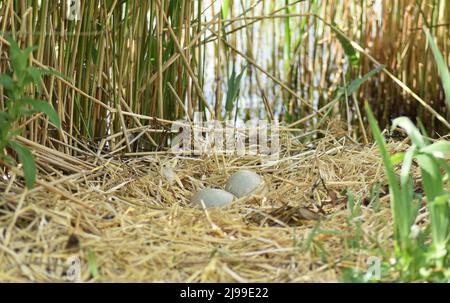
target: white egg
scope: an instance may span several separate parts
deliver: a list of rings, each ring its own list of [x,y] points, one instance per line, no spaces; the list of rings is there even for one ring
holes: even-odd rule
[[[216,208],[223,207],[229,204],[234,200],[234,196],[228,192],[219,189],[207,188],[202,190],[201,190],[194,195],[191,199],[192,204],[202,207],[202,200],[206,208]]]
[[[264,182],[261,176],[252,171],[246,170],[240,170],[232,175],[229,179],[224,189],[239,198],[249,195],[254,194],[262,194],[266,189]]]

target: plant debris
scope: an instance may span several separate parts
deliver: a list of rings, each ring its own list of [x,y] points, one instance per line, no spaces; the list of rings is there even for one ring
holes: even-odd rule
[[[71,173],[69,163],[76,163],[82,160],[67,156],[54,165],[37,143],[33,146],[38,168],[38,186],[26,192],[20,176],[12,172],[9,178],[0,180],[0,280],[13,282],[26,281],[46,282],[51,281],[65,281],[65,276],[47,270],[41,263],[31,262],[33,258],[51,259],[64,264],[68,258],[80,258],[81,281],[135,282],[236,282],[238,277],[240,282],[271,282],[338,281],[343,268],[365,264],[366,253],[362,250],[349,250],[347,243],[354,233],[349,225],[345,200],[336,198],[333,194],[351,189],[355,197],[368,197],[375,183],[385,184],[382,166],[376,147],[354,144],[344,136],[336,138],[332,133],[314,141],[314,149],[296,140],[287,132],[283,132],[280,140],[282,148],[279,158],[273,161],[263,161],[255,156],[213,156],[199,158],[160,153],[154,156],[121,158],[104,156],[83,159],[84,169]],[[267,195],[241,198],[225,209],[201,209],[192,207],[190,200],[192,193],[207,187],[224,188],[228,177],[240,169],[250,169],[264,176],[268,187]],[[359,218],[365,236],[361,238],[361,247],[379,245],[384,249],[392,245],[391,237],[389,199],[380,198],[381,209],[376,212],[369,207],[363,206]],[[177,177],[170,180],[160,175],[163,167],[173,167]],[[406,143],[389,145],[395,151],[407,149]],[[316,230],[316,220],[320,220],[320,229]],[[378,239],[375,245],[370,239]]]

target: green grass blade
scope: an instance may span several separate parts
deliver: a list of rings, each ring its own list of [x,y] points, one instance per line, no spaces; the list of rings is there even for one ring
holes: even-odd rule
[[[430,33],[427,27],[424,26],[424,31],[427,37],[429,43],[431,47],[439,72],[441,76],[443,86],[446,96],[447,103],[449,112],[450,110],[450,72],[448,68],[445,60],[441,52],[440,52],[434,39]]]
[[[13,89],[14,85],[14,81],[13,80],[9,75],[3,74],[1,75],[0,76],[0,87],[3,87],[9,90]]]
[[[360,61],[358,53],[347,38],[345,37],[335,23],[334,22],[331,28],[336,34],[338,40],[342,46],[346,55],[347,55],[349,59],[351,64],[354,66],[358,66]]]
[[[441,140],[425,147],[420,150],[422,153],[426,153],[432,155],[436,158],[444,158],[445,155],[450,155],[450,141],[447,141]]]
[[[22,103],[31,106],[31,108],[37,112],[41,112],[47,115],[52,123],[54,123],[59,129],[61,126],[61,122],[57,113],[54,109],[50,104],[46,102],[41,100],[37,100],[29,98],[24,98],[19,101]]]
[[[223,19],[226,19],[228,16],[228,14],[230,6],[230,0],[223,0],[222,7],[222,15]]]
[[[88,247],[87,254],[87,258],[89,271],[93,278],[96,278],[98,275],[98,265],[97,267],[96,257],[93,251],[89,248]]]
[[[369,80],[371,78],[383,70],[385,67],[384,65],[380,65],[366,74],[361,77],[356,79],[349,83],[347,87],[339,89],[336,98],[339,98],[345,95],[345,88],[347,91],[347,95],[351,95],[358,90],[361,86],[363,84]]]
[[[284,21],[284,32],[285,36],[284,43],[285,41],[284,54],[285,65],[284,67],[286,75],[286,79],[287,78],[287,74],[290,68],[291,56],[291,36],[290,18],[285,16]],[[289,0],[285,0],[285,14],[288,15],[290,14],[289,4]]]
[[[357,91],[361,85],[368,81],[371,78],[383,70],[385,67],[384,65],[380,65],[363,76],[359,78],[352,81],[348,86],[348,92],[347,90],[348,95],[350,95]]]
[[[229,113],[233,110],[235,103],[236,100],[239,96],[242,78],[246,69],[246,67],[245,66],[237,76],[235,70],[234,66],[233,65],[233,70],[229,80],[228,83],[228,88],[226,102],[225,108],[228,113]]]
[[[421,168],[422,172],[423,185],[426,196],[427,204],[430,214],[430,220],[433,242],[436,248],[442,247],[448,239],[448,234],[447,234],[449,222],[448,220],[450,209],[447,203],[435,203],[438,201],[445,195],[443,179],[440,173],[440,168],[435,158],[427,154],[418,154],[417,159],[418,163]]]
[[[391,195],[391,205],[393,212],[394,222],[396,229],[396,233],[401,245],[406,245],[408,240],[409,232],[410,228],[409,223],[409,216],[410,212],[408,208],[407,201],[403,201],[401,190],[386,145],[385,141],[382,135],[375,117],[367,101],[365,105],[368,118],[374,137],[380,151],[388,181]]]
[[[415,145],[420,148],[424,147],[425,145],[425,141],[422,135],[419,130],[412,122],[409,118],[405,117],[400,117],[393,120],[392,130],[393,130],[398,127],[400,127],[404,129],[410,138],[414,145]]]
[[[36,179],[36,165],[32,154],[31,151],[26,148],[20,144],[14,141],[12,141],[8,143],[9,147],[11,148],[18,154],[19,160],[22,164],[27,188],[30,189],[33,187]]]
[[[414,154],[415,156],[416,148],[418,148],[414,145],[412,145],[406,152],[404,156],[403,163],[401,170],[401,174],[400,175],[402,187],[406,187],[407,186],[407,182],[410,180],[411,174],[410,170],[412,165]]]

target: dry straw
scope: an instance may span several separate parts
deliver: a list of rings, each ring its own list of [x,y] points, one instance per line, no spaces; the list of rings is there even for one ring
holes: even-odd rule
[[[21,124],[26,130],[20,142],[33,150],[38,165],[39,175],[35,189],[24,190],[20,169],[11,169],[0,181],[0,281],[65,281],[69,257],[80,257],[82,281],[261,282],[337,281],[344,268],[366,268],[367,251],[392,251],[392,232],[388,193],[382,187],[379,208],[369,205],[371,188],[378,183],[384,184],[383,168],[375,145],[359,145],[354,138],[361,136],[368,141],[360,108],[365,98],[369,98],[383,127],[398,114],[416,116],[436,131],[447,132],[442,91],[421,29],[426,17],[446,58],[449,50],[449,16],[448,1],[385,0],[380,1],[383,15],[379,19],[372,1],[292,1],[290,5],[274,5],[275,1],[252,0],[247,8],[242,6],[243,1],[234,1],[226,21],[212,7],[212,17],[205,22],[201,1],[101,1],[106,5],[95,5],[96,1],[82,1],[81,22],[66,20],[67,11],[55,1],[19,1],[0,1],[0,73],[9,71],[7,44],[2,34],[9,31],[23,47],[37,45],[38,49],[29,59],[34,65],[58,70],[70,80],[57,76],[46,77],[44,94],[37,97],[53,103],[63,124],[63,131],[55,131],[43,115],[37,115]],[[254,156],[239,157],[216,155],[201,157],[175,156],[164,151],[173,121],[199,110],[220,117],[223,111],[223,89],[233,64],[249,66],[243,94],[259,96],[269,118],[273,119],[282,103],[290,128],[308,125],[308,135],[318,139],[307,145],[301,143],[307,136],[294,129],[282,131],[280,159],[267,163]],[[189,202],[192,194],[204,187],[223,187],[231,173],[244,168],[255,170],[265,178],[270,187],[268,195],[244,198],[225,209],[205,210],[192,208]],[[385,73],[369,82],[338,106],[328,102],[339,87],[373,69],[379,61],[386,66]],[[345,54],[337,38],[333,23],[337,24],[361,55],[358,65],[343,71]],[[206,51],[211,45],[214,49],[214,98],[205,97]],[[332,123],[324,131],[314,126],[314,118],[324,116],[328,109],[348,123],[344,129]],[[363,204],[361,213],[350,220],[344,190],[351,191]],[[258,21],[273,40],[267,57],[259,52],[270,44],[255,33]],[[390,143],[391,152],[406,150],[406,142]],[[0,88],[0,108],[4,110],[7,97]],[[168,179],[164,173],[166,166],[172,167],[176,175]],[[361,249],[352,244],[357,236]]]
[[[381,197],[381,209],[377,212],[366,203],[372,186],[384,179],[382,165],[375,147],[356,144],[334,125],[319,139],[306,146],[283,130],[281,140],[281,157],[275,162],[261,162],[261,158],[253,156],[233,156],[185,157],[162,154],[156,156],[123,158],[87,156],[84,160],[68,157],[52,157],[43,146],[29,143],[34,149],[40,173],[38,186],[30,191],[24,191],[21,178],[13,172],[9,180],[2,179],[0,186],[0,281],[64,281],[68,258],[76,256],[81,260],[82,281],[261,282],[337,281],[343,268],[365,266],[366,254],[363,249],[353,249],[348,243],[355,233],[352,226],[347,223],[348,213],[344,189],[351,190],[356,197],[366,198],[359,218],[364,232],[361,241],[368,248],[384,250],[391,246],[391,221],[386,192]],[[205,187],[223,187],[231,174],[242,167],[252,169],[261,174],[271,188],[265,197],[257,196],[240,199],[228,208],[204,210],[191,207],[190,198],[195,191]],[[391,144],[392,151],[404,150],[407,146],[403,143]],[[92,277],[89,265],[97,267],[98,276]],[[171,167],[176,174],[168,177],[166,167]],[[317,217],[321,217],[320,233],[317,229]],[[95,255],[95,264],[88,258],[88,254]],[[73,164],[79,167],[78,171],[72,169]]]
[[[449,36],[450,13],[449,2],[445,0],[428,1],[416,0],[344,1],[329,0],[307,1],[273,1],[265,0],[231,1],[227,19],[221,17],[219,1],[165,0],[139,2],[133,1],[100,1],[98,5],[90,1],[81,1],[80,22],[70,21],[64,1],[22,1],[6,0],[0,2],[0,74],[9,71],[6,33],[10,33],[22,47],[38,46],[29,61],[35,65],[60,71],[67,79],[57,76],[45,77],[43,95],[34,96],[50,101],[57,110],[66,132],[56,132],[48,121],[34,118],[24,122],[26,138],[77,156],[83,147],[83,140],[100,144],[106,137],[152,124],[153,129],[159,126],[155,119],[176,120],[197,111],[211,112],[218,119],[223,118],[227,87],[233,64],[238,70],[248,64],[248,72],[241,91],[243,96],[256,97],[270,119],[279,114],[289,123],[312,126],[315,115],[324,116],[337,89],[372,70],[381,63],[386,66],[384,72],[363,85],[360,91],[349,96],[330,112],[342,116],[355,136],[366,139],[363,106],[365,99],[369,100],[382,127],[388,125],[393,117],[404,115],[420,118],[426,127],[442,135],[448,131],[449,119],[442,114],[446,112],[443,92],[431,53],[421,28],[427,22],[445,58],[449,58],[450,41]],[[131,152],[137,149],[147,150],[167,143],[165,134],[147,132],[132,145],[126,135],[111,143],[115,148]],[[333,24],[337,26],[360,53],[358,63],[350,66]],[[4,109],[7,98],[0,88],[0,108]],[[207,83],[207,76],[214,78]]]

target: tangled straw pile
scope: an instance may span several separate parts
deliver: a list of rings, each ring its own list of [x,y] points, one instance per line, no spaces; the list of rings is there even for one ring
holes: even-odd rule
[[[0,281],[65,281],[67,268],[66,260],[77,255],[81,260],[81,281],[216,282],[270,282],[335,281],[340,279],[342,268],[366,267],[367,250],[350,245],[357,236],[355,225],[348,220],[347,200],[343,190],[351,190],[356,197],[361,197],[363,206],[360,216],[351,220],[361,225],[363,234],[359,235],[360,247],[383,250],[391,246],[391,220],[387,193],[380,200],[380,210],[376,211],[366,203],[373,185],[384,180],[382,165],[376,147],[357,145],[344,135],[329,133],[306,147],[290,135],[281,136],[282,154],[277,162],[265,163],[255,156],[229,157],[218,155],[196,158],[160,154],[141,158],[57,158],[38,145],[33,148],[41,171],[40,180],[36,188],[28,192],[23,189],[21,178],[14,175],[0,182]],[[241,168],[250,168],[262,175],[271,188],[265,197],[257,196],[241,199],[228,208],[204,210],[192,208],[189,201],[192,194],[203,187],[223,187],[230,174]],[[402,150],[407,146],[403,143],[391,145],[392,149]],[[324,217],[320,225],[314,220],[316,216]],[[171,167],[176,174],[167,175],[167,167]]]

